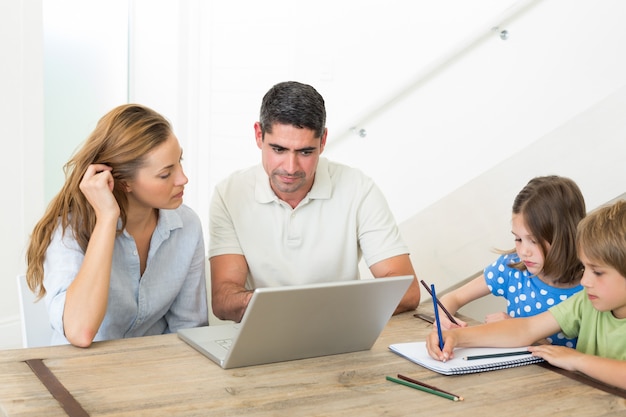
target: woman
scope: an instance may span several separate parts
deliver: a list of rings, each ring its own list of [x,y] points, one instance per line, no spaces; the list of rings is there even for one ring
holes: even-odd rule
[[[118,106],[103,117],[85,143],[65,166],[66,182],[34,229],[27,255],[28,264],[27,275],[29,286],[40,297],[44,296],[54,334],[52,344],[69,343],[86,348],[94,341],[174,332],[181,328],[208,325],[206,293],[204,243],[200,220],[192,210],[182,204],[184,187],[188,180],[181,167],[182,151],[168,121],[151,109],[135,104]]]

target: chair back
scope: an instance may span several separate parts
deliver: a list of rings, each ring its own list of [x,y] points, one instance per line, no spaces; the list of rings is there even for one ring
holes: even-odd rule
[[[18,275],[17,279],[22,336],[22,343],[23,347],[32,347],[49,346],[51,343],[52,329],[50,324],[46,307],[43,300],[36,301],[35,295],[28,287],[25,275]]]

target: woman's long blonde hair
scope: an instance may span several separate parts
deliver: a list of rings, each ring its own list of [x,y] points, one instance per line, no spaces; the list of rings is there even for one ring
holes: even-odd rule
[[[172,133],[170,122],[153,110],[137,104],[127,104],[115,108],[100,119],[95,129],[82,146],[64,166],[65,184],[48,206],[44,215],[34,228],[27,252],[27,280],[29,288],[40,298],[45,295],[43,262],[54,231],[60,222],[63,232],[70,226],[74,236],[82,250],[85,251],[96,222],[95,212],[78,187],[89,165],[97,163],[109,165],[112,169],[111,173],[115,181],[113,192],[120,208],[121,230],[126,226],[128,202],[124,186],[126,181],[133,179],[138,169],[142,167],[146,154],[167,140]]]

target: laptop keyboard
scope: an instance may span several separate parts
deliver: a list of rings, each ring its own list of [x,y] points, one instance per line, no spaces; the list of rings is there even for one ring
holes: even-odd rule
[[[227,350],[231,348],[232,344],[232,339],[223,339],[221,340],[215,340],[216,343],[221,346],[225,349]]]

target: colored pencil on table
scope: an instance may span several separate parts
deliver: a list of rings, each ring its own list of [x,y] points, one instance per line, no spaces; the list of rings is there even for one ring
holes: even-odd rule
[[[436,301],[437,301],[436,293],[434,284],[431,284],[431,294],[433,299],[435,318],[438,335],[439,343],[440,350],[443,351],[444,345],[444,343],[442,333],[441,326],[438,309]]]
[[[424,385],[415,384],[411,382],[404,380],[395,378],[390,376],[386,376],[386,379],[393,382],[425,392],[429,393],[445,398],[449,399],[453,401],[459,401],[460,399],[459,397],[423,386]]]
[[[441,389],[437,387],[431,385],[400,374],[396,375],[400,379],[410,382],[414,384],[424,386],[422,387],[428,388],[432,390],[439,391],[446,394],[456,397],[461,401],[465,399],[464,398],[455,394],[449,392]]]
[[[459,324],[458,323],[441,302],[437,299],[437,300],[436,304],[440,307],[450,321],[455,324]],[[421,284],[424,286],[431,296],[432,298],[432,294],[431,290],[425,282],[424,280],[420,280]]]
[[[504,357],[514,356],[525,355],[531,354],[532,353],[526,350],[527,351],[519,351],[500,353],[480,355],[476,355],[463,357],[464,360],[471,360],[484,359]]]

